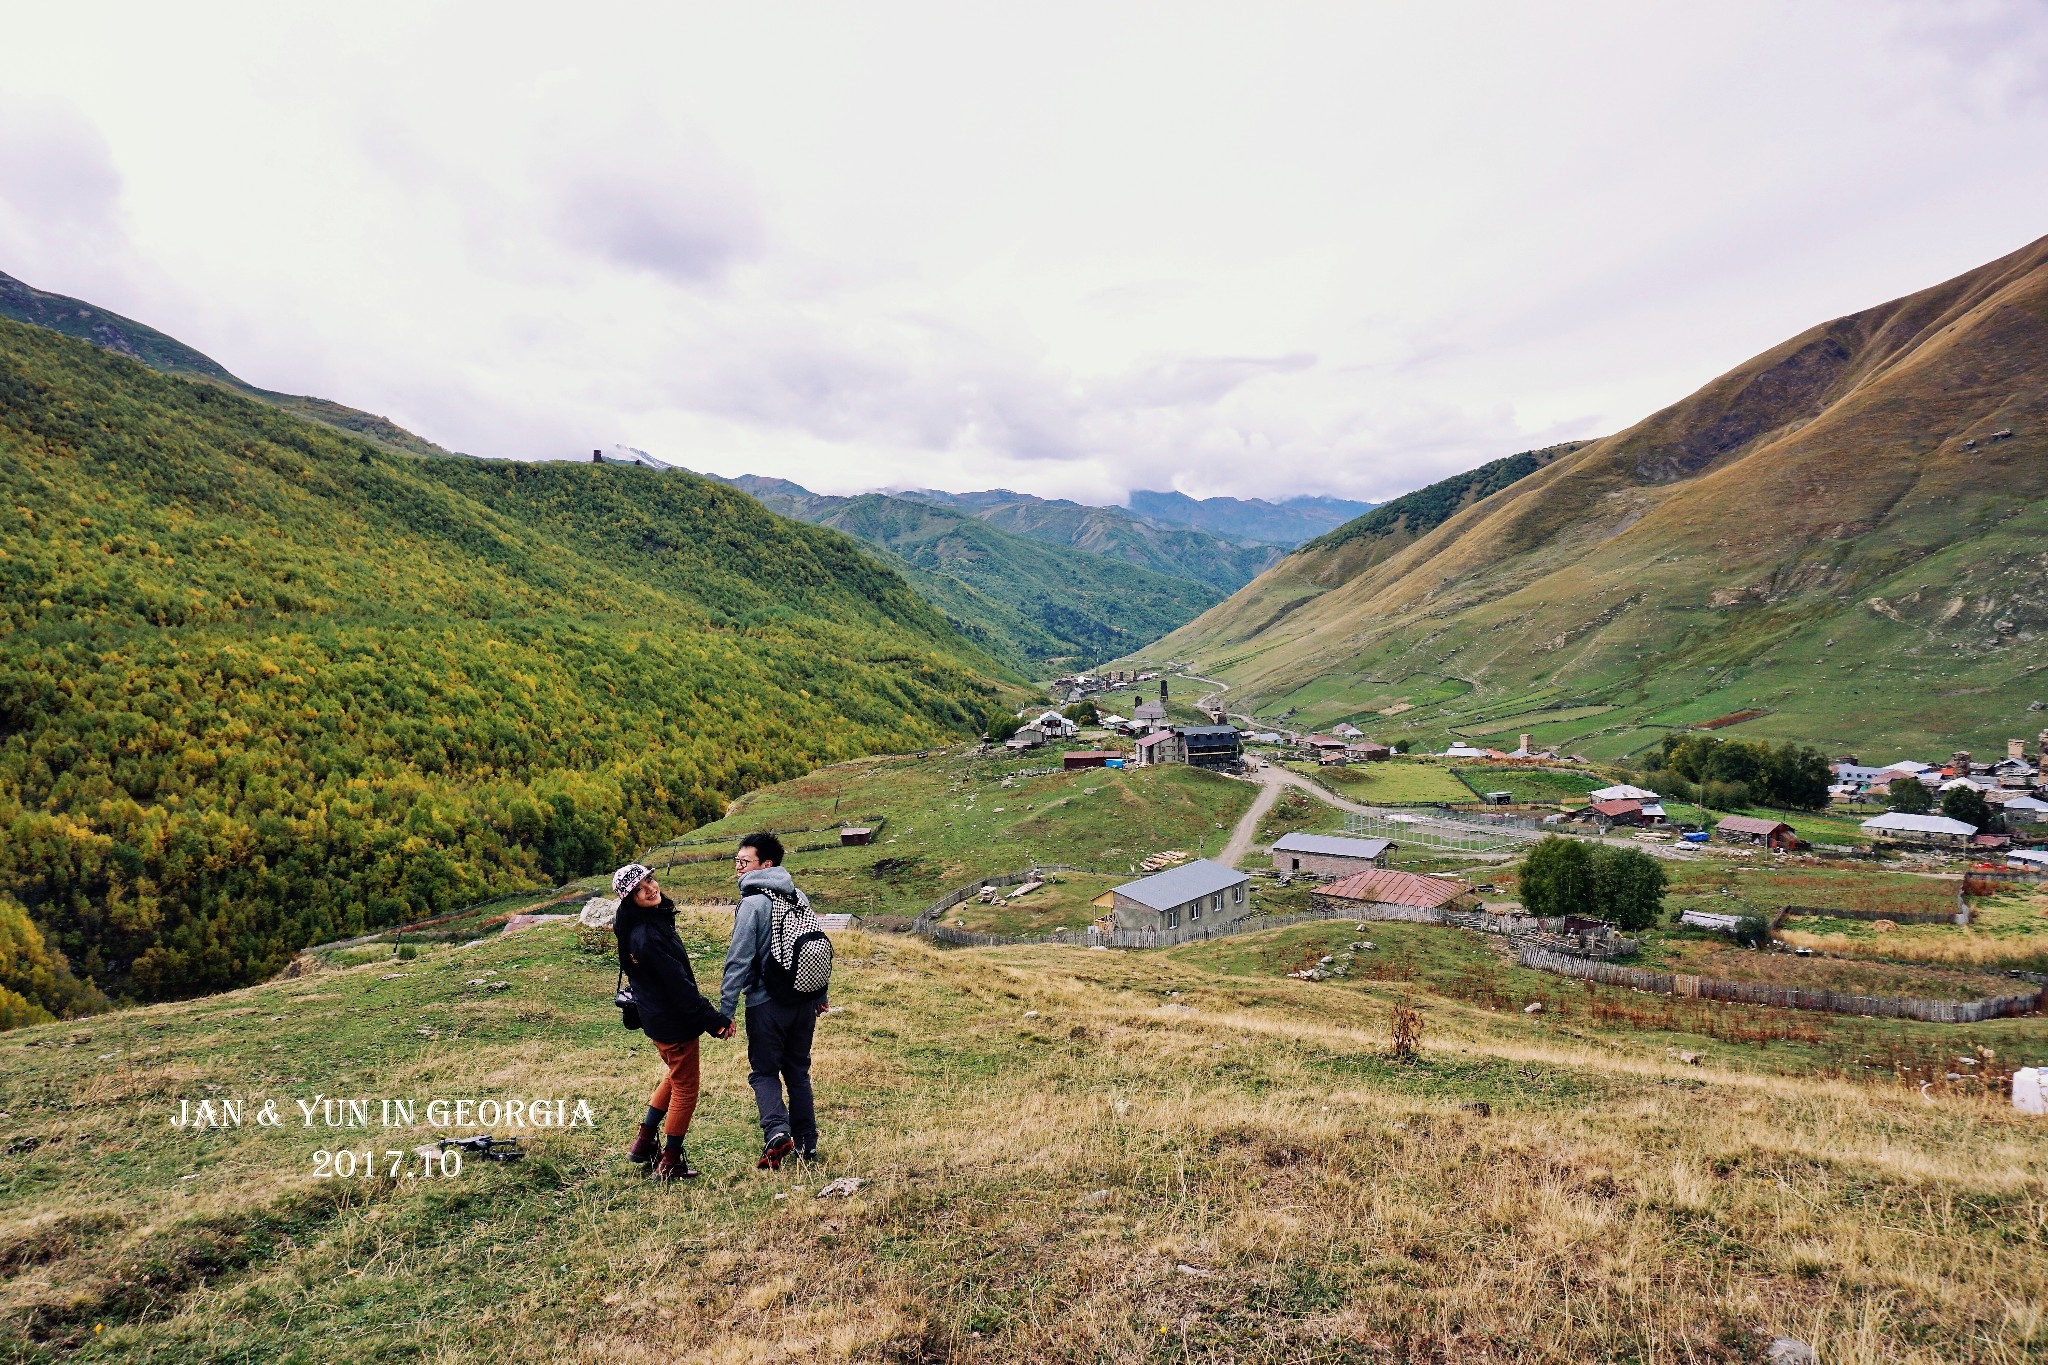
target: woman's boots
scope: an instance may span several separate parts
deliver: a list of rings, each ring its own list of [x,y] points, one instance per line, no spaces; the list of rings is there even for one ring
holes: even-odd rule
[[[652,1178],[664,1182],[682,1179],[695,1179],[701,1173],[689,1165],[685,1152],[681,1136],[671,1136],[668,1140],[660,1159],[651,1172]]]
[[[650,1108],[627,1154],[630,1161],[645,1166],[655,1162],[661,1153],[660,1128],[665,1116],[663,1111]]]

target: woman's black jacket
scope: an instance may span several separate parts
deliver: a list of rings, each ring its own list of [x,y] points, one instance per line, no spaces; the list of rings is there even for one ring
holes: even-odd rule
[[[621,967],[631,983],[643,1031],[655,1043],[681,1044],[723,1027],[727,1021],[699,991],[687,952],[675,929],[676,908],[666,895],[654,908],[622,902],[614,922]]]

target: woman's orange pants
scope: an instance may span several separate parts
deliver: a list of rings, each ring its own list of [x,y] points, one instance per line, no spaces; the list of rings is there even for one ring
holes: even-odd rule
[[[676,1138],[686,1134],[698,1102],[700,1081],[699,1042],[693,1039],[683,1044],[656,1043],[657,1052],[668,1071],[656,1087],[649,1102],[651,1108],[665,1111],[664,1134]]]

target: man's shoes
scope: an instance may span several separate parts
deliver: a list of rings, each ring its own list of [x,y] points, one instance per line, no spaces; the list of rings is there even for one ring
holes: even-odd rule
[[[663,1152],[659,1161],[649,1174],[657,1181],[668,1182],[680,1179],[693,1179],[699,1177],[700,1172],[689,1165],[686,1154],[681,1148]]]
[[[769,1138],[757,1163],[757,1169],[778,1170],[783,1160],[792,1154],[795,1149],[795,1143],[787,1132],[779,1132]]]
[[[644,1166],[656,1161],[661,1151],[661,1142],[656,1125],[643,1123],[627,1152],[628,1160]]]

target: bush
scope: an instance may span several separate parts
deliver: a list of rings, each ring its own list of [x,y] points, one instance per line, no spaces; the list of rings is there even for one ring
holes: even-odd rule
[[[412,944],[400,944],[395,950],[394,956],[399,961],[414,961],[418,955],[417,947]]]
[[[1097,725],[1100,720],[1100,713],[1094,700],[1084,699],[1065,707],[1061,713],[1064,718],[1078,725],[1087,726]]]

